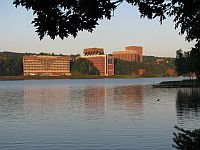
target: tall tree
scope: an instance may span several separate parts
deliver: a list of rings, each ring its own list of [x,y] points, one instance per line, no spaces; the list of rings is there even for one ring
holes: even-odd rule
[[[168,16],[174,16],[175,28],[180,27],[180,34],[186,34],[186,40],[191,41],[196,39],[197,45],[200,45],[199,41],[200,39],[200,1],[198,0],[47,0],[49,1],[41,0],[14,0],[13,4],[17,7],[22,6],[29,10],[33,10],[34,17],[33,23],[36,28],[36,31],[41,39],[46,35],[50,36],[53,40],[57,35],[62,39],[71,35],[76,37],[78,32],[84,30],[92,32],[97,25],[99,20],[106,18],[107,19],[111,19],[113,15],[113,11],[117,8],[117,6],[123,2],[126,2],[134,6],[138,7],[142,17],[146,17],[152,19],[159,17],[161,23]]]
[[[135,63],[137,62],[122,61],[124,60],[118,59],[113,60],[116,62],[114,62],[115,64],[115,69],[114,67],[115,71],[115,75],[131,75],[135,73],[133,72],[137,69],[138,65]]]
[[[200,129],[195,129],[191,131],[190,130],[186,130],[177,126],[174,127],[177,129],[178,133],[174,133],[174,136],[173,140],[174,142],[173,147],[177,148],[175,149],[184,150],[199,150],[200,146]]]
[[[90,75],[99,75],[100,73],[98,69],[93,65],[93,63],[88,60],[84,58],[79,58],[74,61],[71,61],[70,65],[71,71],[72,74],[79,75],[83,74]]]
[[[196,47],[198,48],[192,48],[191,52],[190,53],[190,67],[192,72],[195,73],[199,81],[200,79],[200,47]]]
[[[188,52],[184,52],[183,54],[182,50],[177,50],[176,55],[175,64],[177,73],[180,75],[188,74],[191,73],[195,73],[196,77],[200,80],[200,48],[196,47],[197,48],[192,48],[192,50]]]
[[[175,62],[176,70],[179,75],[184,75],[189,73],[193,71],[191,71],[191,66],[190,62],[191,58],[190,60],[190,54],[191,53],[187,52],[182,53],[184,52],[180,49],[181,50],[177,50],[176,53],[176,57]]]

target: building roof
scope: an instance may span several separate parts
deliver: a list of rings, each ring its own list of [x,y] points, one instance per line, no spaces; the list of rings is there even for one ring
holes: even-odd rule
[[[114,51],[113,54],[138,54],[138,52],[134,50],[130,51]]]
[[[141,46],[129,46],[124,48],[128,49],[133,49],[144,48]]]
[[[70,57],[66,56],[53,56],[41,55],[37,56],[37,55],[30,56],[26,55],[22,57],[24,58],[22,59],[70,59]]]
[[[104,55],[104,49],[102,48],[87,48],[83,50],[83,54],[86,55]]]

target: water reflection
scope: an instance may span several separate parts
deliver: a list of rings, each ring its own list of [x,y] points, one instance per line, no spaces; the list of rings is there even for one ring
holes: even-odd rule
[[[103,85],[99,86],[83,86],[79,87],[75,86],[58,86],[44,87],[24,86],[24,101],[23,103],[25,112],[30,113],[33,111],[43,113],[47,112],[51,112],[55,110],[62,110],[67,111],[67,109],[76,110],[92,115],[104,115],[106,109],[116,109],[120,108],[126,110],[135,112],[143,110],[143,97],[144,89],[142,85],[118,86],[110,86]]]
[[[0,116],[3,115],[16,116],[16,113],[19,113],[23,111],[23,103],[24,101],[22,97],[23,97],[24,93],[22,89],[0,89]]]
[[[138,110],[142,110],[143,108],[143,97],[144,89],[142,85],[138,85],[120,86],[109,86],[103,85],[105,86],[95,87],[87,87],[83,89],[84,93],[85,93],[85,97],[83,96],[85,108],[87,113],[96,114],[103,114],[105,111],[105,109],[109,109],[122,110],[131,111],[136,113]]]
[[[143,109],[143,105],[144,87],[141,85],[131,85],[129,86],[123,86],[119,87],[119,86],[114,87],[114,98],[110,100],[116,106],[121,107],[121,108],[129,111],[133,111],[135,112]]]
[[[179,89],[177,92],[176,105],[177,111],[177,115],[179,118],[180,119],[185,119],[183,118],[190,119],[195,119],[196,117],[200,117],[200,89],[198,88],[186,88],[182,89]]]
[[[43,87],[25,86],[24,89],[24,111],[28,113],[32,111],[43,113],[47,112],[51,112],[55,110],[65,110],[69,104],[69,100],[70,96],[69,87],[65,86],[59,86]]]
[[[83,97],[84,101],[85,111],[87,113],[92,113],[93,115],[96,114],[103,115],[105,111],[105,99],[107,90],[106,86],[99,86],[101,87],[95,86],[97,87],[85,87],[83,90],[85,94],[85,97]]]
[[[171,149],[172,141],[173,126],[177,123],[177,115],[178,117],[178,122],[181,118],[188,128],[198,127],[200,118],[200,112],[199,95],[199,91],[193,91],[182,89],[155,89],[148,85],[140,85],[132,84],[131,80],[110,80],[109,81],[103,80],[82,80],[30,81],[8,82],[0,82],[0,136],[0,149],[6,148],[9,149],[78,149],[107,149],[140,149],[144,150],[151,149]],[[187,126],[191,120],[192,116],[194,118],[189,127]],[[161,101],[156,101],[159,97]],[[191,97],[195,97],[190,101]]]

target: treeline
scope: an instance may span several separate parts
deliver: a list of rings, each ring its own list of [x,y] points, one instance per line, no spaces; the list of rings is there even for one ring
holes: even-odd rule
[[[143,56],[143,63],[139,66],[142,68],[146,70],[146,75],[149,76],[158,76],[156,77],[168,76],[168,74],[166,72],[167,69],[175,69],[175,59],[170,57],[161,57],[147,56]],[[162,60],[162,62],[158,63],[160,62],[156,60]],[[174,75],[176,75],[175,73]]]
[[[136,70],[139,69],[144,69],[145,71],[145,76],[154,76],[158,77],[163,76],[167,76],[166,70],[169,69],[174,69],[175,67],[175,59],[170,57],[166,58],[150,56],[143,56],[143,62],[144,63],[138,64],[135,62],[124,61],[119,59],[115,59],[115,75],[132,75],[136,74]],[[163,61],[164,62],[160,63],[155,62],[159,59],[162,59]]]
[[[18,76],[22,75],[23,71],[23,65],[22,60],[23,54],[19,53],[3,52],[4,53],[0,53],[0,76]]]
[[[78,58],[75,60],[70,62],[70,71],[72,75],[99,75],[100,73],[98,69],[93,65],[93,63],[88,60],[84,58]]]
[[[0,76],[18,76],[23,75],[23,56],[26,55],[40,55],[57,56],[63,56],[62,54],[46,53],[42,52],[38,54],[34,53],[21,53],[9,52],[3,51],[5,52],[0,52]]]
[[[176,57],[175,62],[176,70],[179,75],[184,75],[189,76],[187,75],[191,76],[191,74],[195,74],[198,80],[199,79],[200,81],[200,47],[199,49],[195,48],[192,48],[192,50],[188,52],[183,52],[181,49],[176,51]]]
[[[138,64],[135,62],[124,61],[120,59],[115,59],[114,62],[115,65],[114,68],[115,75],[133,75],[135,70],[138,68]]]
[[[137,64],[136,62],[132,62],[124,61],[119,59],[115,59],[115,75],[132,75],[136,74],[135,70],[140,69],[144,69],[145,71],[145,76],[153,76],[157,77],[162,76],[167,76],[166,71],[166,70],[171,68],[175,68],[174,58],[170,58],[162,57],[164,58],[159,57],[149,56],[143,56],[143,63],[141,64]],[[39,54],[29,53],[22,53],[4,52],[0,52],[0,76],[15,76],[22,75],[23,73],[22,63],[22,59],[24,55],[55,55],[57,54],[51,53],[43,53],[43,52]],[[74,75],[98,75],[100,74],[98,69],[93,65],[93,63],[83,58],[79,58],[80,54],[75,54],[77,55],[70,55],[71,59],[74,60],[70,62],[71,74]],[[163,59],[164,63],[157,64],[156,61],[158,59]],[[186,56],[184,55],[183,55],[182,59]],[[187,68],[182,67],[185,69]],[[63,54],[58,54],[61,55]]]

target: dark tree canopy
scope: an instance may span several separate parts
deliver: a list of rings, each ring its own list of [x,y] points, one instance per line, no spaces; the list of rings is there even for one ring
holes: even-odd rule
[[[188,130],[186,130],[177,126],[174,127],[177,129],[178,133],[173,133],[174,135],[173,141],[174,141],[173,147],[179,150],[199,150],[200,146],[200,129]]]
[[[180,75],[188,75],[192,73],[196,73],[195,74],[198,80],[200,80],[200,48],[198,47],[194,48],[192,48],[192,50],[188,52],[182,52],[182,50],[177,50],[176,55],[175,64],[177,73]]]
[[[186,40],[190,41],[195,40],[199,46],[200,34],[200,0],[14,0],[14,6],[22,6],[29,10],[33,10],[34,16],[35,17],[32,23],[33,23],[36,28],[36,31],[41,39],[46,35],[50,36],[50,38],[55,39],[56,36],[58,36],[62,39],[71,35],[76,37],[78,32],[84,30],[92,32],[98,24],[98,20],[105,19],[103,18],[109,19],[113,16],[113,12],[117,7],[117,6],[123,2],[126,2],[134,6],[137,6],[141,14],[141,17],[146,17],[150,19],[154,18],[159,17],[161,22],[168,16],[174,16],[175,28],[180,27],[180,34],[186,34]]]

